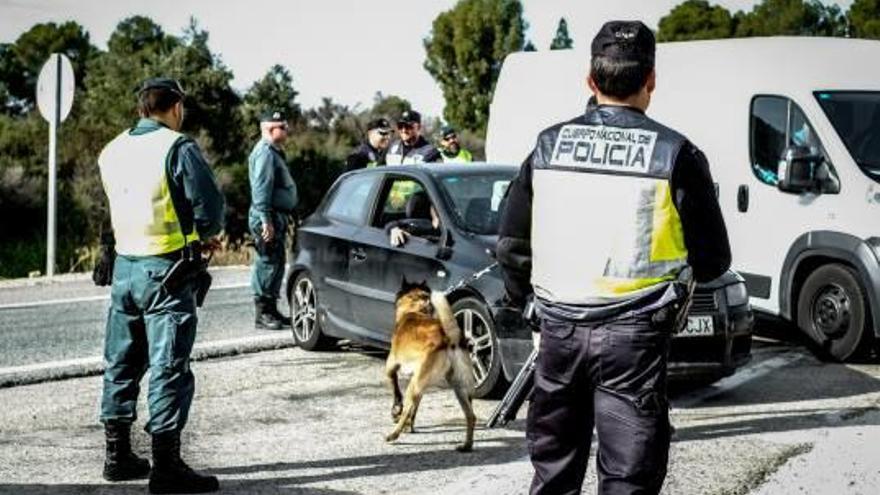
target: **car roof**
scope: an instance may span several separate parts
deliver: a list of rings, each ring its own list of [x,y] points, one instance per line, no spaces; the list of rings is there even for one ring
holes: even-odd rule
[[[392,173],[396,171],[403,172],[414,172],[420,174],[426,173],[438,178],[450,176],[457,176],[474,174],[478,175],[495,173],[504,174],[514,174],[521,168],[517,165],[488,163],[482,162],[456,163],[446,163],[438,162],[413,165],[400,165],[384,166],[362,169],[352,172],[357,174],[366,173]]]

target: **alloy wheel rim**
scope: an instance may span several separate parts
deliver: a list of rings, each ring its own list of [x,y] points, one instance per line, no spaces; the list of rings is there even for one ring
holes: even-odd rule
[[[832,284],[822,288],[817,295],[812,306],[812,318],[815,328],[824,336],[832,339],[841,337],[845,335],[850,323],[851,315],[851,301],[846,291],[838,285]]]
[[[455,315],[464,337],[469,342],[470,358],[472,362],[476,387],[481,386],[488,376],[494,357],[494,346],[489,324],[478,312],[472,309],[462,309]]]
[[[316,313],[315,293],[314,288],[311,282],[307,277],[299,281],[294,289],[293,295],[294,311],[292,325],[291,323],[292,330],[299,342],[305,342],[311,339],[315,331]]]

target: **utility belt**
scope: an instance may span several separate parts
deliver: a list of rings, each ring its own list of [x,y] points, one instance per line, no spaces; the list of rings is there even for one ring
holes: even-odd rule
[[[208,271],[208,265],[213,253],[209,250],[207,256],[203,256],[200,242],[195,241],[178,250],[158,256],[174,261],[174,263],[166,272],[161,281],[162,286],[169,292],[175,292],[187,283],[192,283],[197,307],[201,307],[212,284],[212,277]]]

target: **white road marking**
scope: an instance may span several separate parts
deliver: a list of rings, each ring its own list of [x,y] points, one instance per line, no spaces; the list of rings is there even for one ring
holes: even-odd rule
[[[16,303],[0,304],[0,311],[5,310],[33,308],[38,307],[54,305],[73,304],[87,302],[92,302],[96,301],[109,300],[109,294],[75,298],[59,299],[40,301],[33,301]],[[212,286],[210,290],[217,290],[236,289],[249,287],[250,283],[238,283],[216,286]]]
[[[54,369],[64,369],[74,367],[103,367],[103,357],[88,357],[66,360],[53,361],[17,366],[0,368],[0,376],[18,374],[50,371]],[[268,342],[279,340],[283,340],[289,337],[288,333],[281,335],[277,334],[259,335],[203,342],[198,343],[194,345],[193,353],[210,351],[219,348],[244,344]]]

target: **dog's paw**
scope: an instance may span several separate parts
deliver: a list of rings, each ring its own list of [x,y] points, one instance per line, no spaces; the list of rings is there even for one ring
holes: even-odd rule
[[[395,431],[389,434],[385,437],[385,441],[389,443],[394,442],[399,437],[399,433]]]
[[[459,452],[464,453],[470,452],[474,449],[472,449],[472,444],[470,443],[467,443],[457,446],[455,450]]]

